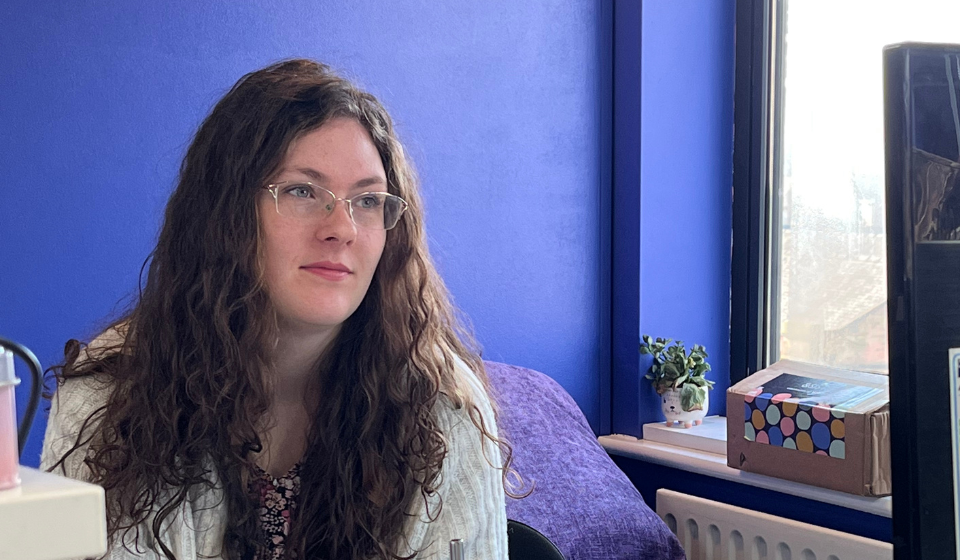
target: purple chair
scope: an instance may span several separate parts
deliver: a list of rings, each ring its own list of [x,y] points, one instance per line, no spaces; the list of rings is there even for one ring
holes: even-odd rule
[[[495,362],[485,362],[488,375],[501,408],[500,431],[506,435],[514,449],[514,466],[528,485],[534,483],[534,491],[528,497],[517,500],[507,498],[507,518],[529,525],[550,539],[568,560],[681,560],[686,557],[677,539],[657,515],[651,511],[625,474],[616,466],[601,446],[578,406],[559,384],[540,372]]]

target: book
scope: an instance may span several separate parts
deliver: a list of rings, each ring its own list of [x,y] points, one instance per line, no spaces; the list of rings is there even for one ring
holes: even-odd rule
[[[849,409],[881,392],[882,389],[841,382],[783,373],[765,383],[752,391],[757,393],[757,398],[768,398],[779,401],[787,400],[802,405],[818,406],[839,409]]]

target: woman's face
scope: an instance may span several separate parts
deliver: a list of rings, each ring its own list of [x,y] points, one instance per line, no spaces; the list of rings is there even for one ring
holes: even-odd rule
[[[352,222],[346,203],[338,200],[332,213],[308,219],[279,215],[271,192],[263,190],[258,202],[263,239],[264,276],[268,293],[283,328],[306,332],[321,332],[336,328],[355,312],[367,292],[385,245],[386,231],[359,227]],[[387,192],[386,175],[378,152],[368,132],[359,122],[350,118],[337,118],[301,136],[291,144],[277,174],[270,183],[309,182],[327,189],[340,198],[348,198],[362,192]]]

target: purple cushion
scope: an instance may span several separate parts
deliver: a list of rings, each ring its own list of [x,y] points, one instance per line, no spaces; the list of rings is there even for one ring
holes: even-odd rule
[[[507,517],[524,523],[538,530],[556,544],[567,560],[636,559],[684,559],[684,553],[676,538],[658,516],[652,512],[625,474],[617,467],[599,444],[587,421],[573,399],[551,378],[536,371],[494,362],[484,362],[501,410],[500,429],[514,448],[514,466],[527,485],[535,483],[533,494],[518,500],[507,498]]]

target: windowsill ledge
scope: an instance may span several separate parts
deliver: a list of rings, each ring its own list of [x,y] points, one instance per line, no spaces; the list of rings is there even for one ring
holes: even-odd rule
[[[888,518],[892,517],[892,500],[890,496],[879,498],[863,497],[772,477],[743,471],[728,466],[725,454],[720,454],[696,448],[697,426],[684,433],[685,438],[684,447],[617,434],[599,437],[599,442],[608,453],[633,459],[644,461],[747,485],[818,501]],[[716,448],[716,430],[704,430],[702,449]],[[645,434],[647,426],[664,426],[660,423],[645,426]]]

